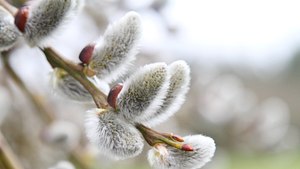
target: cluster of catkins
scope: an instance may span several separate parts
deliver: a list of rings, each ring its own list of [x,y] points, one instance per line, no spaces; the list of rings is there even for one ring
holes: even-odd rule
[[[148,159],[151,165],[155,168],[177,169],[200,168],[211,159],[215,151],[215,144],[213,139],[202,135],[195,135],[183,137],[175,136],[159,140],[154,134],[163,135],[156,132],[144,132],[152,127],[165,121],[179,109],[183,102],[186,94],[189,88],[190,80],[190,69],[185,61],[176,61],[168,65],[164,63],[157,63],[149,64],[139,68],[126,79],[123,84],[118,84],[107,91],[107,86],[124,75],[135,59],[137,52],[137,47],[141,34],[141,18],[136,12],[130,12],[118,21],[108,26],[103,36],[85,47],[79,55],[84,72],[92,83],[99,87],[99,89],[108,95],[107,100],[110,106],[104,109],[95,108],[86,112],[85,127],[88,139],[98,147],[101,153],[104,153],[114,159],[126,159],[136,156],[141,153],[144,145],[144,137],[149,144],[153,147],[148,154]],[[40,46],[42,41],[54,32],[65,19],[76,14],[82,1],[78,0],[42,0],[37,3],[20,8],[15,17],[15,24],[19,31],[18,32],[12,24],[16,38],[22,34],[30,46]],[[55,68],[53,74],[52,83],[55,90],[73,100],[86,102],[93,101],[93,99],[89,92],[75,79],[64,70],[60,68]],[[11,45],[16,41],[10,35],[4,39],[1,36],[1,48],[7,48],[9,41],[12,41]],[[6,32],[12,22],[4,20],[0,12],[1,18],[0,26],[4,25]],[[2,35],[2,26],[0,34]]]

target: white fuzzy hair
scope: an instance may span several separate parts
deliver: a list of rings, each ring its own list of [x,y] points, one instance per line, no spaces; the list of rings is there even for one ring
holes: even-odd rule
[[[202,167],[208,162],[209,162],[214,155],[216,148],[215,143],[213,139],[209,137],[201,135],[191,135],[193,136],[188,136],[184,137],[184,143],[191,145],[193,147],[194,151],[186,151],[180,150],[166,145],[167,153],[168,151],[167,155],[165,152],[161,152],[157,149],[153,148],[148,152],[148,160],[151,166],[156,169],[198,169]]]
[[[143,121],[146,119],[158,110],[162,104],[167,92],[169,84],[169,76],[167,72],[167,65],[164,63],[155,63],[153,64],[149,64],[139,69],[124,82],[123,88],[119,95],[118,100],[117,98],[118,107],[120,110],[120,114],[126,119],[130,121],[139,122]]]
[[[85,121],[85,128],[87,136],[91,143],[95,144],[99,148],[101,153],[113,159],[117,160],[130,158],[136,156],[141,153],[144,144],[141,135],[137,129],[133,125],[118,118],[114,112],[110,112],[102,109],[94,109],[87,111]]]
[[[59,31],[62,25],[75,16],[76,13],[78,13],[80,6],[82,0],[37,0],[35,1],[29,1],[28,4],[30,9],[29,12],[29,16],[25,28],[24,36],[26,40],[30,46],[34,46],[38,45],[42,46],[45,42],[51,38],[51,36]]]
[[[190,81],[190,69],[186,62],[182,60],[181,60],[174,62],[168,66],[168,72],[170,75],[170,82],[167,94],[162,105],[160,109],[158,110],[151,116],[143,122],[145,124],[149,126],[153,126],[165,121],[166,120],[170,117],[176,112],[177,112],[185,100],[185,96],[189,89]]]
[[[96,71],[96,76],[101,79],[110,82],[117,79],[122,75],[126,73],[128,68],[135,59],[135,55],[137,54],[137,45],[139,40],[141,36],[141,20],[139,15],[135,12],[129,12],[118,21],[108,26],[102,38],[97,41],[90,64],[90,68]]]

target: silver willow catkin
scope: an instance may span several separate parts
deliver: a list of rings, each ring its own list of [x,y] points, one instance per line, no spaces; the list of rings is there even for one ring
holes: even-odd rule
[[[168,72],[170,76],[170,81],[167,93],[160,108],[151,116],[142,123],[146,124],[150,126],[153,126],[165,121],[177,111],[183,103],[185,99],[186,94],[189,89],[190,79],[190,69],[186,62],[181,60],[180,61],[176,61],[172,63],[168,66]]]
[[[142,152],[144,144],[141,135],[137,129],[129,123],[117,117],[117,115],[113,112],[109,112],[108,110],[98,109],[93,109],[86,112],[85,125],[86,133],[89,140],[99,148],[101,153],[105,154],[113,159],[125,159],[130,158],[136,156]]]
[[[115,80],[125,73],[128,68],[133,60],[135,60],[135,56],[137,52],[137,44],[140,38],[141,34],[141,21],[140,17],[137,13],[133,12],[129,12],[118,21],[108,26],[102,38],[94,43],[89,45],[84,49],[80,56],[81,61],[87,64],[89,69],[93,70],[98,78],[104,80],[108,82]],[[87,55],[84,50],[88,49],[91,50]]]
[[[148,160],[151,166],[156,169],[198,169],[204,166],[208,162],[210,161],[214,154],[216,149],[214,140],[209,137],[201,135],[193,135],[184,137],[184,143],[188,144],[192,146],[194,150],[192,151],[185,151],[179,150],[173,147],[162,145],[158,145],[162,147],[156,148],[152,148],[148,153]]]
[[[78,9],[78,5],[79,0],[40,0],[35,3],[28,6],[29,10],[29,16],[26,23],[25,28],[24,36],[30,46],[40,45],[41,42],[53,34],[54,31],[73,15],[75,15]]]
[[[153,64],[149,64],[139,69],[124,82],[123,88],[118,97],[117,102],[118,107],[121,116],[128,120],[137,122],[142,121],[150,116],[157,111],[160,107],[166,94],[169,84],[169,77],[167,71],[167,65],[164,63],[155,63]]]

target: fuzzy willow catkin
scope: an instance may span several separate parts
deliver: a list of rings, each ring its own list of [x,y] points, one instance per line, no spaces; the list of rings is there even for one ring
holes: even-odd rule
[[[137,122],[142,121],[150,116],[159,109],[162,103],[167,91],[169,84],[169,77],[167,71],[167,65],[164,63],[153,63],[155,64],[150,64],[143,67],[139,69],[133,74],[124,82],[122,91],[121,91],[117,100],[117,105],[119,109],[121,116],[128,120]]]
[[[144,123],[150,126],[153,126],[158,124],[166,120],[176,112],[184,102],[186,93],[189,89],[190,79],[190,69],[186,62],[181,60],[179,61],[174,62],[168,66],[168,72],[170,75],[170,81],[167,93],[162,105],[154,114],[144,121]]]
[[[85,128],[88,139],[99,148],[100,152],[114,159],[125,159],[130,158],[136,156],[142,152],[143,146],[143,140],[140,133],[134,126],[127,122],[121,119],[113,112],[101,109],[93,109],[86,112],[85,124]]]
[[[79,0],[41,0],[29,6],[29,17],[26,22],[24,36],[27,41],[29,45],[34,46],[39,44],[46,38],[52,35],[52,34],[60,25],[77,12],[78,8],[78,4]]]
[[[201,135],[193,135],[184,137],[184,143],[191,145],[195,151],[184,151],[177,149],[173,147],[161,145],[159,145],[163,147],[157,148],[152,148],[148,153],[148,160],[151,166],[156,169],[198,169],[204,166],[208,162],[210,161],[214,154],[216,149],[214,140],[209,137]]]
[[[133,12],[129,12],[118,21],[108,26],[102,38],[99,39],[95,44],[91,44],[87,46],[90,50],[90,53],[86,54],[81,54],[80,60],[88,64],[89,69],[93,70],[98,78],[110,82],[117,79],[121,75],[125,74],[128,67],[133,60],[135,60],[135,56],[137,52],[137,44],[140,38],[141,32],[141,21],[140,17],[137,13]],[[87,48],[85,48],[82,53],[86,53],[85,52]],[[90,47],[94,47],[91,49]]]

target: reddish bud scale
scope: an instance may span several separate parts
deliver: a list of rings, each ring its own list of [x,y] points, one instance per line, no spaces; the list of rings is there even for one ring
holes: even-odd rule
[[[82,63],[88,64],[90,61],[92,57],[93,52],[95,47],[95,44],[90,44],[88,45],[82,49],[82,50],[79,55],[79,58]]]
[[[173,139],[180,142],[184,142],[184,139],[180,136],[176,135],[172,135],[172,139]]]
[[[107,99],[107,103],[108,101],[109,105],[115,109],[116,109],[116,104],[117,98],[123,87],[123,84],[120,83],[116,85],[112,88],[111,89],[109,93]]]
[[[22,32],[24,33],[25,32],[25,28],[27,21],[29,13],[29,9],[28,6],[24,6],[20,8],[19,9],[15,17],[15,24],[18,29]]]
[[[194,151],[194,149],[192,148],[193,147],[187,144],[183,144],[181,149],[185,151]]]

